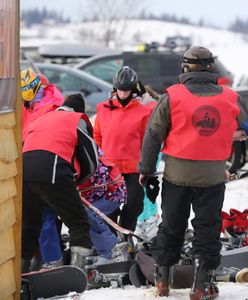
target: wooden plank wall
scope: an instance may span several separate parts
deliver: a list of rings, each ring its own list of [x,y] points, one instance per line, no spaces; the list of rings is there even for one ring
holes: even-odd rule
[[[21,266],[21,218],[22,196],[22,174],[21,151],[22,143],[21,130],[21,101],[19,85],[15,88],[15,106],[13,112],[3,113],[0,112],[0,300],[17,300],[20,298]],[[15,30],[7,31],[0,31],[0,40],[3,41],[9,38],[15,38],[15,52],[13,48],[11,53],[15,56],[11,63],[13,73],[9,74],[9,79],[4,76],[0,76],[0,80],[9,80],[14,78],[18,78],[17,82],[19,82],[19,51],[16,49],[19,48],[19,0],[0,0],[0,13],[4,13],[4,9],[13,10]],[[8,62],[5,61],[4,57],[1,57],[2,60],[0,65],[8,67]],[[5,99],[0,99],[1,102]]]
[[[20,288],[20,247],[21,241],[20,237],[21,219],[21,177],[20,146],[18,140],[21,135],[21,129],[19,125],[17,127],[17,112],[5,114],[0,115],[0,242],[0,296],[0,300],[9,299],[18,299],[18,292]]]

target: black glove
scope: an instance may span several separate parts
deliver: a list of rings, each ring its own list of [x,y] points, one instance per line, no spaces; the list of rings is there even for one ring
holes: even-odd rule
[[[142,83],[139,81],[138,81],[136,85],[133,89],[132,92],[138,95],[139,96],[141,96],[146,93],[146,90]]]
[[[152,203],[155,203],[160,189],[159,186],[159,181],[157,176],[149,176],[146,181],[146,182],[144,186],[146,189],[146,194],[149,199]]]

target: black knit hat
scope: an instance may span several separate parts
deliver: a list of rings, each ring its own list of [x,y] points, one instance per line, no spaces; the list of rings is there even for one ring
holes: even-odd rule
[[[66,106],[74,109],[75,112],[85,113],[85,101],[81,94],[72,94],[64,101],[63,106]]]

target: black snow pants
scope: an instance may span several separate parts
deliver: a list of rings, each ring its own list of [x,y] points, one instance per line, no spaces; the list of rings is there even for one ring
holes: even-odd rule
[[[193,244],[194,254],[198,254],[205,260],[206,264],[209,269],[214,269],[220,264],[220,256],[221,244],[220,240],[221,226],[221,212],[224,200],[225,184],[220,184],[215,186],[202,188],[182,186],[176,185],[164,180],[162,187],[162,201],[161,205],[162,213],[162,222],[159,227],[157,235],[152,246],[152,252],[157,264],[163,266],[169,266],[173,265],[179,260],[180,256],[181,248],[183,244],[185,231],[187,227],[190,214],[191,205],[195,215],[192,221],[192,225],[194,229],[194,237]]]
[[[120,225],[130,230],[134,231],[136,227],[138,216],[142,213],[143,209],[144,197],[144,191],[143,187],[139,184],[139,174],[137,173],[131,173],[129,174],[121,174],[125,177],[124,178],[127,188],[127,202],[123,207],[120,214]]]
[[[43,209],[44,203],[53,208],[64,224],[69,228],[70,240],[70,246],[81,246],[90,249],[92,244],[89,235],[89,227],[87,214],[84,208],[80,197],[75,185],[71,184],[54,184],[36,181],[23,181],[23,206],[22,229],[22,259],[31,259],[37,247],[42,225]]]

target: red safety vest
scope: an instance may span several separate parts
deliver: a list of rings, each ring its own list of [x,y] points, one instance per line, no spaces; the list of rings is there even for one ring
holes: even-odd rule
[[[237,103],[238,99],[238,94],[228,88],[223,88],[222,93],[210,96],[200,96],[192,94],[183,84],[177,84],[167,89],[170,99],[171,123],[171,129],[167,137],[164,142],[164,146],[162,152],[171,156],[184,159],[197,160],[225,160],[230,156],[232,144],[232,136],[234,132],[238,127],[236,119],[240,111]]]
[[[30,151],[37,150],[43,150],[51,152],[59,156],[70,163],[72,163],[72,159],[75,149],[76,145],[78,144],[77,127],[80,120],[82,117],[84,120],[84,114],[80,113],[71,112],[65,111],[53,111],[47,113],[36,120],[30,125],[26,137],[23,148],[23,153]]]

